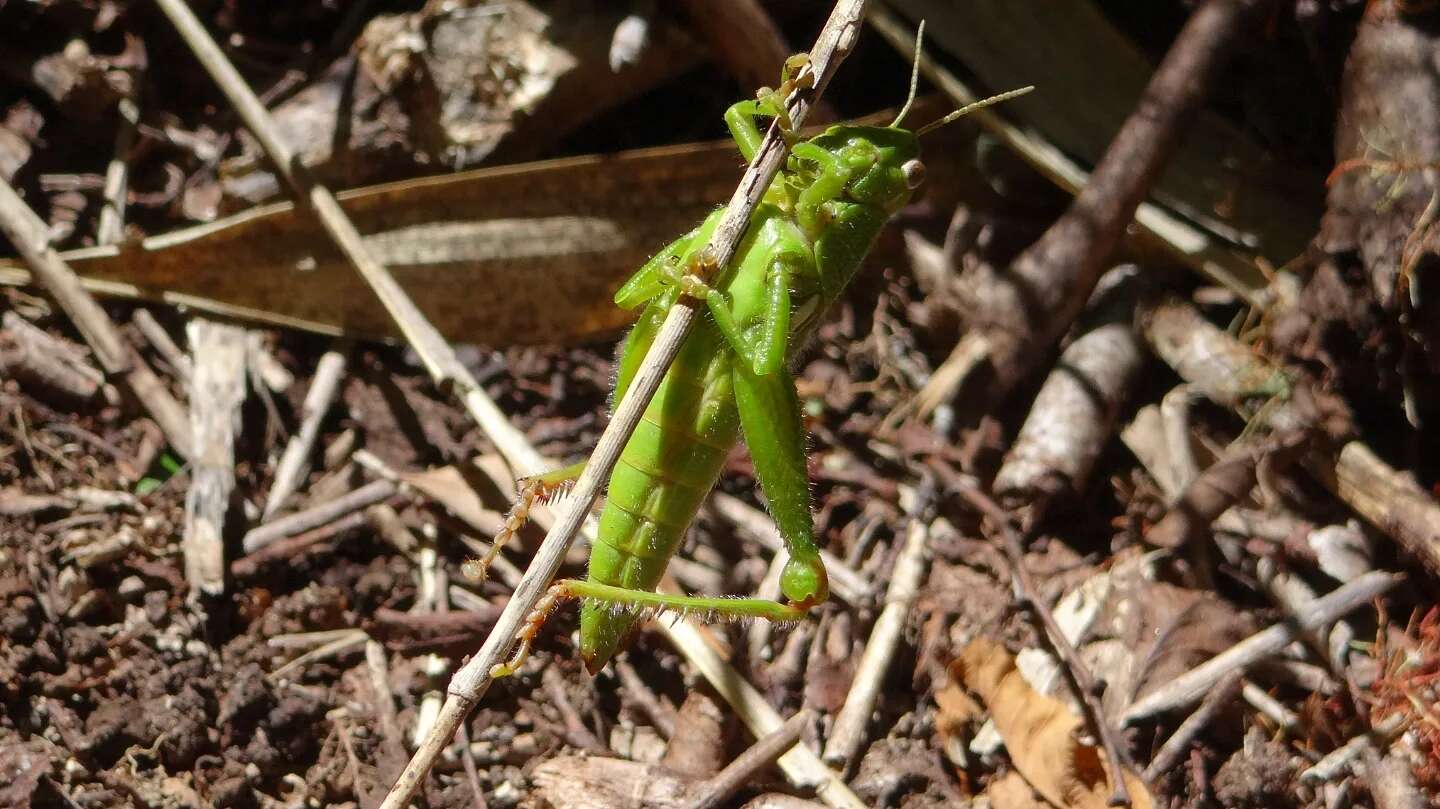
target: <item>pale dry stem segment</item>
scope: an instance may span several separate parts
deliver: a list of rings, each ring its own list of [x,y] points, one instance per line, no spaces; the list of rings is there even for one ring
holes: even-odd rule
[[[814,73],[807,69],[810,64],[809,53],[796,53],[787,58],[782,67],[781,80],[778,88],[761,87],[756,96],[761,112],[774,118],[777,123],[777,128],[788,146],[793,146],[796,141],[795,127],[785,102],[794,91],[813,88],[815,79]]]
[[[537,505],[548,504],[568,491],[579,476],[585,464],[581,462],[558,470],[522,478],[519,482],[519,492],[501,528],[494,537],[487,551],[479,558],[466,560],[462,565],[461,572],[468,580],[478,583],[485,581],[491,566],[503,548],[529,520],[531,512]]]
[[[516,637],[517,649],[508,661],[494,666],[489,672],[492,679],[514,674],[530,655],[534,639],[546,620],[563,599],[578,599],[606,605],[617,614],[635,614],[645,619],[666,615],[676,618],[695,618],[707,624],[726,619],[734,620],[756,618],[779,623],[798,622],[806,616],[808,608],[757,598],[687,596],[636,590],[573,579],[554,582],[537,602]]]

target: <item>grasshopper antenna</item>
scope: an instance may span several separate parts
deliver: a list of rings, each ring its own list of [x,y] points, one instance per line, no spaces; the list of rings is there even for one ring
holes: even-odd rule
[[[992,96],[967,105],[948,114],[942,118],[932,122],[917,130],[915,134],[918,137],[952,122],[957,119],[970,113],[1026,94],[1034,90],[1035,86],[1031,85]]]
[[[910,110],[917,93],[923,35],[925,27],[925,22],[922,18],[918,26],[916,35],[912,73],[907,100],[897,116],[890,126],[890,128],[898,127]]]

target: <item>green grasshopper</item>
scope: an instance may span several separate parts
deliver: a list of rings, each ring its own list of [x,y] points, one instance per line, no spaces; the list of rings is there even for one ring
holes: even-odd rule
[[[593,674],[622,649],[640,617],[659,612],[722,618],[759,618],[780,622],[797,621],[828,597],[827,574],[814,538],[801,411],[789,365],[851,280],[884,224],[908,202],[924,177],[917,137],[969,112],[1030,90],[1015,91],[971,104],[913,133],[899,126],[914,99],[917,76],[912,76],[909,99],[890,127],[838,125],[807,141],[796,142],[784,104],[789,91],[804,86],[806,57],[803,53],[787,60],[780,87],[731,106],[723,117],[744,159],[752,160],[763,139],[756,119],[774,119],[791,150],[786,165],[755,210],[733,261],[706,281],[707,246],[725,211],[720,208],[645,264],[614,296],[617,306],[644,309],[620,348],[613,405],[620,403],[669,309],[682,294],[704,302],[710,317],[696,323],[660,385],[612,473],[586,580],[556,581],[529,616],[512,659],[493,668],[492,677],[511,675],[525,659],[542,622],[563,598],[581,599],[580,655]],[[653,592],[741,432],[789,557],[779,580],[785,603],[755,598],[677,596]],[[478,578],[537,501],[579,475],[583,464],[531,479],[485,558],[467,565],[467,575]]]

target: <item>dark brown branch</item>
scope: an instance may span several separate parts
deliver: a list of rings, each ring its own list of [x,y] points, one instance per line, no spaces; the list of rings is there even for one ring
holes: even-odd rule
[[[1211,0],[1195,11],[1157,70],[1136,107],[1065,214],[1003,273],[983,266],[965,280],[970,297],[966,311],[978,313],[971,326],[988,338],[995,383],[988,392],[998,400],[1033,370],[1076,319],[1140,204],[1164,169],[1230,53],[1270,1],[1266,0]]]

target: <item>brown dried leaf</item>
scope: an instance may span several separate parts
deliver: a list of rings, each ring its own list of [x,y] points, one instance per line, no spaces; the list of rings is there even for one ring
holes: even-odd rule
[[[487,536],[494,536],[503,527],[504,519],[500,513],[485,507],[479,496],[461,472],[453,466],[445,466],[420,472],[402,473],[399,478],[429,498],[441,504],[455,516]]]
[[[979,696],[988,709],[1019,774],[1049,803],[1062,809],[1105,809],[1111,790],[1103,753],[1099,748],[1079,743],[1077,738],[1083,727],[1082,721],[1064,703],[1033,691],[1016,667],[1012,656],[998,644],[983,638],[970,642],[950,668],[953,677]],[[1136,774],[1124,773],[1134,809],[1151,809],[1154,800]]]
[[[985,794],[994,809],[1048,809],[1048,804],[1039,798],[1026,780],[1017,772],[1012,770],[991,783],[987,788]]]
[[[938,709],[936,717],[936,729],[947,749],[951,744],[958,743],[963,744],[968,735],[967,729],[980,720],[983,714],[983,707],[956,683],[952,682],[938,690],[934,696]]]

